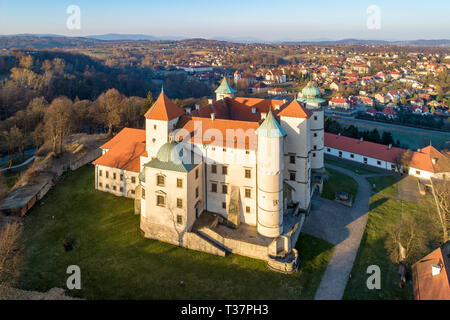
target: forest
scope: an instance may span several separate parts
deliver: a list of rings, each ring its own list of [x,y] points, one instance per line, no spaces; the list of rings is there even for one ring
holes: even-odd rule
[[[86,55],[55,50],[32,51],[20,50],[11,50],[10,54],[0,56],[0,156],[11,155],[24,152],[24,150],[42,145],[45,139],[51,139],[54,146],[53,151],[57,151],[62,138],[73,132],[111,132],[119,130],[126,126],[143,127],[142,116],[151,105],[154,96],[158,95],[163,85],[165,93],[180,104],[183,99],[204,97],[211,94],[211,88],[206,84],[189,77],[185,74],[175,73],[167,75],[163,78],[156,76],[151,68],[129,67],[124,68],[107,66],[99,60]]]

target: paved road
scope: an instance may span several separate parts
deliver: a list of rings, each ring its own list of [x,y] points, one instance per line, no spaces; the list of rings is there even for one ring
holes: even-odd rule
[[[5,171],[10,169],[14,169],[22,167],[27,165],[31,162],[35,160],[35,158],[37,157],[33,156],[31,157],[24,162],[20,164],[13,166],[5,168],[0,169],[0,172]]]
[[[313,209],[305,224],[303,231],[324,239],[335,245],[333,253],[315,296],[315,300],[338,300],[342,299],[347,282],[364,232],[368,217],[371,189],[370,185],[363,176],[337,166],[327,164],[326,166],[333,169],[341,172],[353,178],[358,184],[358,192],[354,204],[352,208],[347,208],[326,199],[315,199],[313,203]]]

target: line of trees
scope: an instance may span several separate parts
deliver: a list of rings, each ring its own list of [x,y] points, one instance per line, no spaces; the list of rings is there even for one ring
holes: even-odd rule
[[[392,134],[388,131],[383,131],[382,135],[377,129],[369,130],[359,130],[356,126],[352,125],[345,127],[335,120],[329,117],[328,116],[325,120],[324,126],[325,132],[336,134],[341,134],[341,135],[357,139],[363,138],[366,141],[387,145],[391,145],[397,147],[408,149],[408,145],[401,144],[399,140],[394,141]]]
[[[18,112],[13,116],[0,123],[0,134],[4,138],[0,144],[0,150],[9,154],[11,164],[15,154],[20,153],[24,154],[25,149],[33,146],[37,149],[47,141],[51,146],[51,151],[57,154],[62,153],[62,145],[65,138],[73,132],[101,133],[106,132],[110,135],[115,131],[125,127],[142,128],[144,124],[142,114],[146,111],[145,107],[149,107],[154,100],[150,93],[146,99],[138,97],[126,97],[115,89],[110,89],[103,93],[94,101],[77,99],[73,101],[65,96],[57,97],[49,103],[42,97],[34,98],[28,105],[26,109]]]

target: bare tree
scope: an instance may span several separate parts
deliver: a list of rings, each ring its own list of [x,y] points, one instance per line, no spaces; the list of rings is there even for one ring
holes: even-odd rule
[[[425,254],[427,250],[427,245],[426,247],[427,240],[425,232],[412,217],[407,216],[401,219],[398,223],[394,223],[387,226],[387,238],[385,243],[385,247],[389,254],[390,259],[394,263],[398,263],[405,262],[412,263],[416,261]]]
[[[5,182],[5,179],[2,172],[0,172],[0,202],[6,197],[7,193],[7,186]]]
[[[62,153],[62,146],[64,138],[68,136],[71,132],[73,125],[73,112],[72,101],[66,97],[60,97],[53,100],[51,104],[46,111],[45,116],[45,131],[47,135],[52,139],[52,151],[58,154]]]
[[[20,238],[21,230],[19,223],[15,222],[9,222],[2,226],[0,224],[0,284],[1,284],[8,279],[13,279],[17,271],[16,264],[17,266],[18,257],[17,252],[19,248],[19,242]]]
[[[114,127],[120,124],[121,116],[121,109],[123,98],[119,91],[115,89],[110,89],[101,95],[100,95],[96,102],[97,109],[97,115],[99,122],[104,124],[108,129],[108,135],[111,135]]]
[[[18,140],[20,140],[22,135],[21,134],[20,130],[15,125],[8,130],[3,131],[2,135],[3,135],[7,142],[8,146],[9,157],[10,159],[9,167],[11,167],[13,163],[13,159],[16,149],[18,145]]]
[[[432,188],[437,207],[437,218],[439,224],[442,229],[442,239],[444,243],[450,240],[449,236],[450,232],[450,181],[444,178],[445,179],[438,181],[434,180],[432,183],[434,188]]]

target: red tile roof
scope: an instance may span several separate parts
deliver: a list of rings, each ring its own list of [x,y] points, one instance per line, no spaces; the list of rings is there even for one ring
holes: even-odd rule
[[[324,133],[324,140],[325,146],[377,159],[394,163],[398,162],[407,150],[395,147],[389,148],[388,146],[366,141],[362,141],[352,138],[328,133]],[[409,166],[413,168],[435,173],[444,172],[450,172],[450,159],[433,147],[430,146],[423,149],[419,152],[411,151],[411,157],[409,161]],[[433,159],[437,159],[435,163],[433,163]]]
[[[146,139],[145,130],[128,128],[125,128],[121,131],[108,142],[101,146],[102,149],[108,149],[108,151],[92,163],[95,164],[115,168],[136,172],[140,172],[140,158],[145,152],[145,141]]]
[[[450,290],[449,275],[450,271],[449,258],[444,256],[441,248],[437,249],[416,263],[412,266],[413,272],[414,295],[416,300],[450,300]],[[432,265],[438,266],[442,266],[440,273],[436,275],[432,276]]]
[[[294,99],[291,103],[281,110],[278,114],[279,117],[283,116],[284,117],[305,118],[309,118],[312,114],[312,113],[301,105],[298,101]]]
[[[180,120],[176,129],[185,129],[189,134],[189,139],[191,142],[209,144],[226,147],[231,146],[235,148],[242,148],[256,150],[257,148],[257,138],[256,131],[259,126],[259,122],[240,121],[224,119],[216,119],[196,117],[184,116]],[[239,134],[239,130],[243,130],[245,136]],[[216,133],[220,133],[221,136],[215,136]],[[180,136],[174,139],[179,140]]]
[[[394,147],[390,149],[385,145],[375,143],[366,141],[360,141],[360,140],[348,137],[335,135],[336,134],[325,133],[324,138],[325,146],[369,157],[377,159],[394,163],[397,158],[400,159],[402,155],[406,150]]]
[[[145,116],[146,119],[158,120],[169,121],[181,116],[186,113],[181,108],[176,105],[162,92],[155,103],[153,105],[146,113]]]

